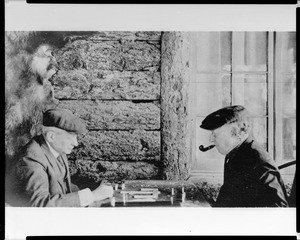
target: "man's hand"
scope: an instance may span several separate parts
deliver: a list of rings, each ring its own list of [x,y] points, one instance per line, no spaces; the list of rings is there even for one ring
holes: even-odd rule
[[[98,187],[93,191],[92,192],[94,197],[94,201],[99,201],[107,198],[111,198],[113,195],[114,191],[112,186],[106,185],[102,183],[101,183],[99,187]]]

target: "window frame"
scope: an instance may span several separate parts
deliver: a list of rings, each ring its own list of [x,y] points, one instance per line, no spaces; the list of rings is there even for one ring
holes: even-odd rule
[[[267,150],[275,161],[279,164],[284,163],[283,159],[279,159],[282,151],[282,120],[280,116],[280,111],[278,111],[281,91],[280,86],[275,84],[276,79],[279,75],[277,65],[281,61],[277,48],[279,48],[281,39],[277,37],[275,32],[271,31],[266,32],[267,36],[266,58],[266,71],[254,72],[258,74],[266,74],[267,92],[267,98],[266,103],[267,109],[265,114],[267,126],[266,140],[267,146]],[[196,87],[197,65],[197,47],[196,43],[197,39],[197,33],[192,34],[191,49],[191,82],[190,86],[191,100],[190,99],[191,107],[191,118],[193,128],[191,136],[192,136],[192,154],[191,165],[192,167],[195,160],[196,162],[196,151],[199,151],[199,146],[196,146],[196,134],[194,129],[198,128],[196,121],[198,116],[196,109]],[[190,176],[198,176],[220,174],[220,171],[211,171],[209,172],[198,169],[190,168]],[[231,77],[230,83],[232,88],[232,77],[235,72],[232,68],[233,44],[234,32],[231,31],[231,68],[229,72],[222,70],[218,71],[218,73],[230,73]],[[230,99],[230,103],[232,106],[233,97],[231,88]],[[239,73],[247,74],[247,71],[243,71]]]

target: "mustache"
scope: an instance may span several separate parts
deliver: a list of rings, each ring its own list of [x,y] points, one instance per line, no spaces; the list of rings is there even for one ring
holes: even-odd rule
[[[52,69],[54,69],[59,70],[59,66],[55,63],[50,63],[47,68],[46,70],[48,71]]]
[[[53,57],[52,60],[51,58],[47,67],[47,71],[51,70],[53,68],[57,69],[55,70],[60,70],[60,69],[57,62]]]
[[[212,145],[205,147],[202,145],[200,145],[199,148],[200,151],[205,152],[215,147],[215,145]]]

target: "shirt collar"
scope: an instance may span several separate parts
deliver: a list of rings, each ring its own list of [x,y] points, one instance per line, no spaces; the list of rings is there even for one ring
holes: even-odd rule
[[[50,151],[54,156],[56,158],[61,155],[55,150],[53,148],[46,139],[45,141],[47,144],[50,150]]]

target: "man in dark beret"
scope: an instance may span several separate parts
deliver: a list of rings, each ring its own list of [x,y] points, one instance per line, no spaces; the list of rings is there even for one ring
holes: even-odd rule
[[[254,140],[248,113],[246,109],[242,106],[237,105],[223,108],[216,111],[207,116],[203,121],[200,127],[212,132],[210,139],[221,154],[225,155],[224,174],[224,181],[216,201],[214,207],[288,207],[287,194],[279,171],[274,161],[268,153]]]
[[[78,146],[77,138],[77,134],[83,134],[87,132],[85,124],[68,110],[60,109],[49,109],[43,115],[43,130],[42,134],[35,137],[26,145],[18,162],[15,169],[18,186],[19,205],[23,206],[42,207],[74,207],[87,206],[95,201],[101,200],[107,198],[112,197],[113,193],[113,188],[104,184],[100,184],[100,186],[93,191],[88,188],[81,190],[75,185],[71,183],[68,163],[66,155],[71,153],[74,147]]]

